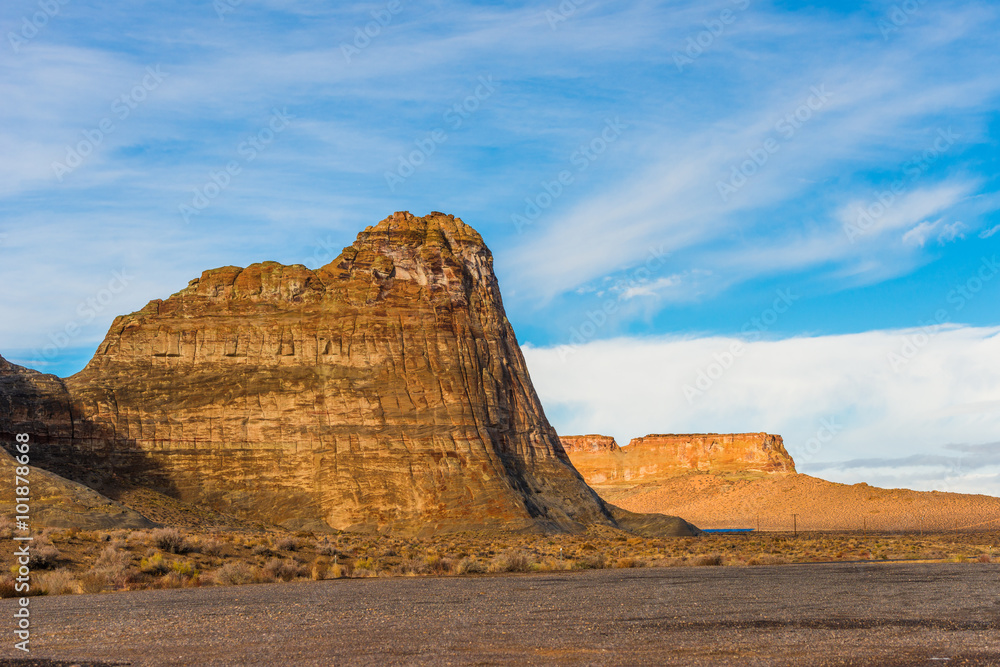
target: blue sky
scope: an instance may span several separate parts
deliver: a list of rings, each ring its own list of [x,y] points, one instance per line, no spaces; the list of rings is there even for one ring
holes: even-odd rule
[[[117,3],[10,1],[0,9],[0,279],[0,354],[38,369],[68,376],[86,363],[114,316],[175,292],[206,268],[266,260],[320,266],[364,228],[397,210],[453,212],[481,231],[494,252],[506,304],[550,417],[562,433],[599,430],[624,440],[651,431],[769,430],[783,434],[790,447],[804,447],[831,414],[846,424],[805,468],[831,478],[1000,493],[997,448],[1000,408],[997,298],[1000,286],[982,263],[998,252],[999,7],[973,2],[770,3],[753,0],[702,2],[343,3],[255,1]],[[748,349],[698,396],[688,389],[736,340]],[[938,327],[912,360],[891,360],[928,322]],[[660,363],[627,362],[639,350]],[[607,368],[596,354],[623,362]],[[783,411],[757,399],[781,400]]]

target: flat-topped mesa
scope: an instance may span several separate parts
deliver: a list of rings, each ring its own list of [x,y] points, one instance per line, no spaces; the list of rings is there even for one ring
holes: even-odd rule
[[[745,472],[779,474],[795,472],[794,461],[784,448],[781,436],[764,433],[738,434],[655,434],[632,439],[626,447],[610,447],[615,439],[605,436],[570,436],[560,438],[573,464],[591,486],[635,485],[697,471],[734,473]],[[595,446],[578,444],[580,439]]]
[[[635,457],[641,454],[663,458],[663,463],[671,463],[679,468],[696,470],[735,471],[744,470],[769,473],[795,473],[794,460],[784,448],[782,436],[762,433],[721,434],[653,434],[631,440],[625,449]]]
[[[67,462],[78,460],[186,501],[242,516],[305,529],[389,530],[405,534],[482,528],[579,530],[590,524],[616,526],[631,519],[599,498],[572,467],[542,409],[502,303],[490,252],[477,232],[457,218],[436,212],[421,218],[402,211],[365,230],[335,260],[316,270],[272,262],[210,270],[168,299],[152,301],[140,311],[117,318],[86,369],[65,380],[74,416],[72,435],[57,442],[64,475],[74,473]],[[690,525],[674,519],[676,531],[691,535]]]
[[[617,451],[620,449],[614,437],[592,434],[588,435],[574,436],[560,436],[560,440],[567,454],[571,456],[577,453],[605,453]]]

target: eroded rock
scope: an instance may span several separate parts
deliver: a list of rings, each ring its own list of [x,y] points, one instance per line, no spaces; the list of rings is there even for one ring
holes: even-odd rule
[[[272,262],[208,270],[178,293],[115,320],[86,369],[49,387],[43,398],[22,393],[7,399],[48,406],[20,412],[10,428],[46,429],[47,465],[76,479],[100,471],[111,485],[115,479],[229,513],[303,529],[391,530],[402,533],[488,528],[577,531],[590,524],[617,526],[613,511],[587,486],[571,464],[544,414],[504,310],[490,252],[477,232],[456,217],[437,213],[418,218],[404,211],[366,229],[334,261],[316,270]],[[695,529],[682,522],[671,529],[684,535]]]

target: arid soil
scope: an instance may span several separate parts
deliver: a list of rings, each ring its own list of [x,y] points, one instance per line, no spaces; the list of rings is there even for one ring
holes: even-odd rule
[[[99,660],[134,665],[501,665],[899,665],[1000,665],[1000,565],[980,564],[827,564],[777,567],[632,569],[526,575],[348,580],[45,598],[32,600],[33,657],[80,661]],[[0,617],[10,618],[14,601],[0,601]]]
[[[680,516],[701,528],[759,528],[766,531],[804,530],[811,531],[887,531],[1000,530],[1000,498],[990,496],[877,488],[864,484],[849,485],[830,482],[803,474],[775,475],[691,473],[651,483],[633,486],[594,486],[595,490],[606,500],[634,512],[658,512]]]

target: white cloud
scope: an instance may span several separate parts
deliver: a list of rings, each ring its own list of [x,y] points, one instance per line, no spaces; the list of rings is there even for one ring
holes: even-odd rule
[[[997,225],[989,229],[980,232],[979,237],[982,239],[990,238],[991,237],[998,232],[1000,232],[1000,225]]]
[[[968,228],[962,221],[956,221],[949,224],[944,224],[941,232],[938,236],[938,243],[941,245],[951,242],[957,239],[965,239],[965,235],[964,231]]]
[[[941,221],[940,219],[932,223],[925,221],[920,223],[902,235],[902,240],[904,244],[914,244],[923,247],[927,240],[937,227]]]
[[[956,454],[954,447],[996,442],[1000,427],[1000,328],[942,327],[936,331],[899,330],[745,343],[732,338],[622,338],[593,342],[575,347],[524,348],[531,375],[548,415],[561,434],[604,433],[621,441],[654,432],[770,432],[782,435],[802,472],[835,470],[837,481],[868,481],[888,479],[884,460],[839,469],[846,462],[867,459],[902,459],[890,468],[899,484],[943,488],[961,483],[961,489],[1000,495],[1000,477],[965,477],[989,471],[952,464],[966,454]],[[931,470],[916,471],[906,456],[935,456]],[[838,431],[831,435],[823,429],[824,419]],[[742,344],[741,353],[733,355],[733,344]]]

